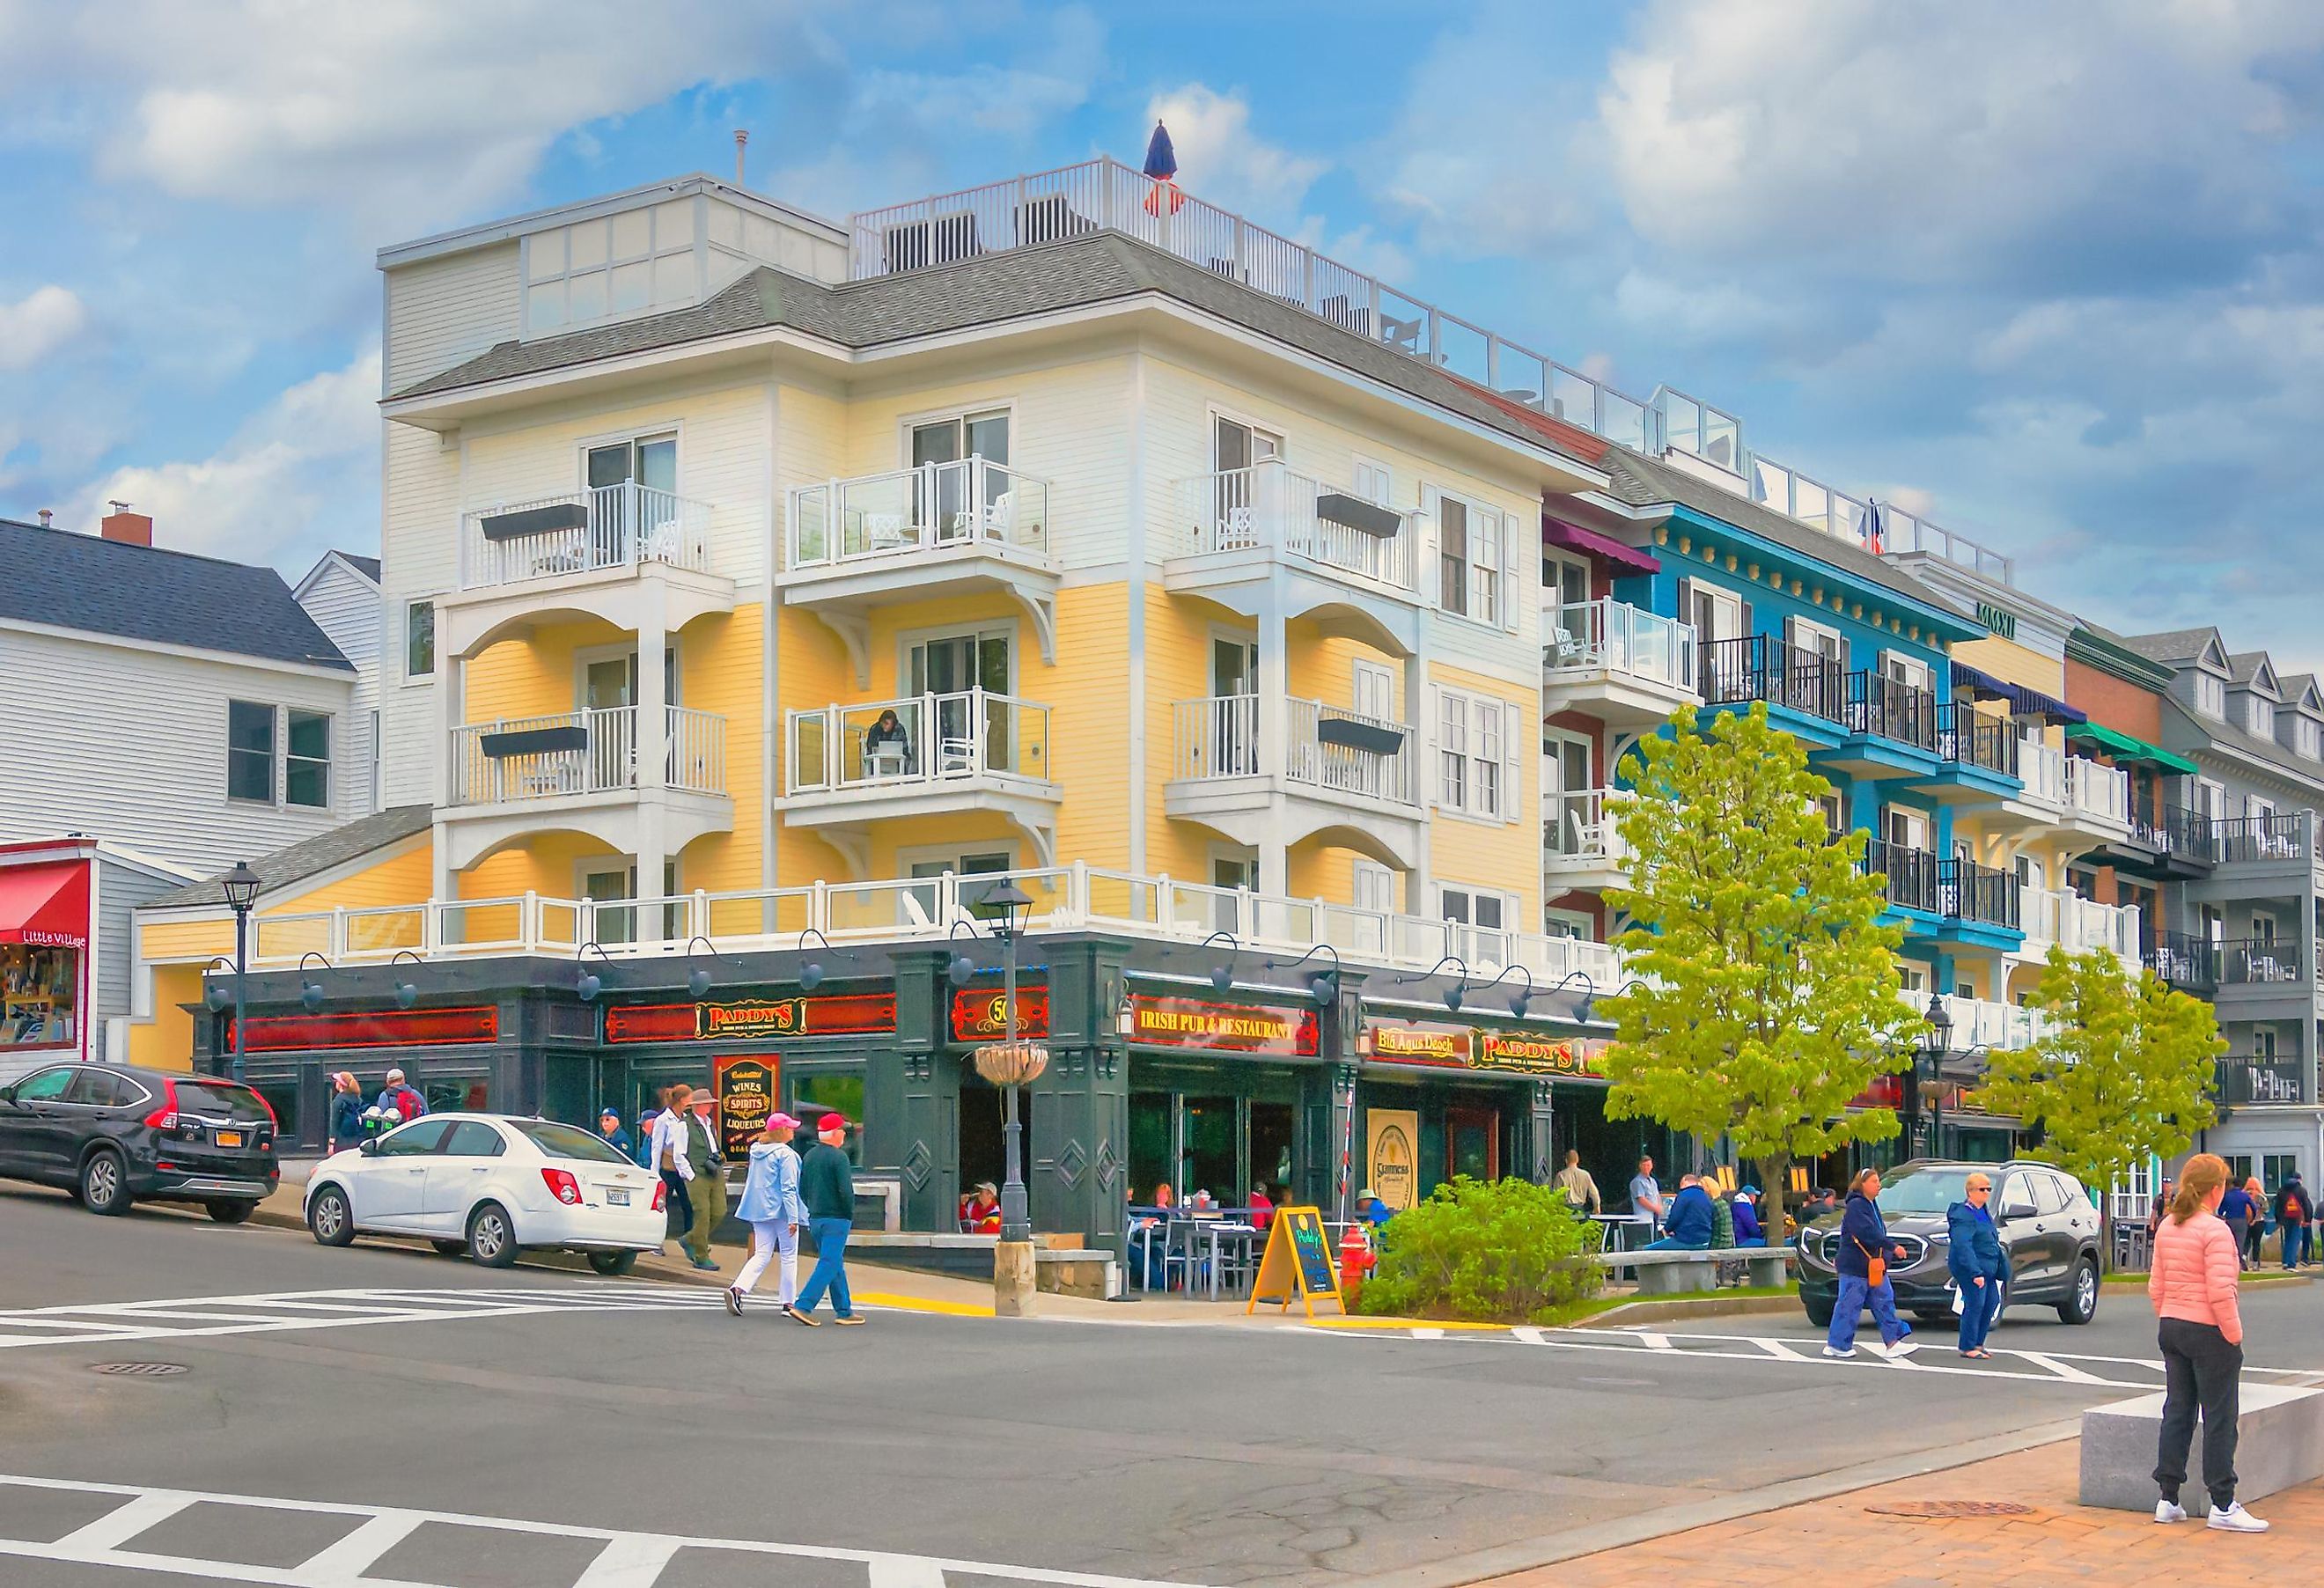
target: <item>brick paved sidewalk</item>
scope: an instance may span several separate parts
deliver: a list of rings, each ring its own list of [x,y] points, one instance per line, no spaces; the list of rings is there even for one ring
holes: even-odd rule
[[[1839,1568],[1846,1580],[1897,1588],[2052,1588],[2069,1583],[2100,1586],[2299,1582],[2315,1572],[2324,1535],[2324,1482],[2253,1501],[2254,1510],[2274,1525],[2256,1537],[2212,1532],[2197,1521],[2158,1527],[2146,1514],[2092,1510],[2075,1504],[2079,1444],[2070,1440],[1976,1464],[1687,1531],[1493,1580],[1489,1588],[1631,1588],[1638,1583],[1687,1581],[1736,1584],[1788,1583],[1804,1574]],[[2030,1514],[1937,1519],[1885,1513],[1877,1508],[1932,1500],[2009,1501],[2031,1508]]]

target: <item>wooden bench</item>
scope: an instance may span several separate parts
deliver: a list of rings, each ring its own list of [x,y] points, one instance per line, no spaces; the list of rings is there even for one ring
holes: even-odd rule
[[[1794,1251],[1789,1246],[1689,1250],[1643,1251],[1600,1253],[1592,1260],[1610,1271],[1633,1269],[1639,1295],[1650,1295],[1710,1291],[1715,1288],[1720,1266],[1730,1262],[1741,1265],[1746,1270],[1749,1286],[1773,1288],[1783,1285]]]

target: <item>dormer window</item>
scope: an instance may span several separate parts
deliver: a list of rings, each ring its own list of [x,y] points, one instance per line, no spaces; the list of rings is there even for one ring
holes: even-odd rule
[[[2246,727],[2253,735],[2273,739],[2274,732],[2273,704],[2255,695],[2247,699],[2246,707]]]
[[[2319,744],[2319,726],[2315,720],[2302,716],[2295,719],[2295,751],[2301,757],[2310,760],[2324,759],[2324,744]]]
[[[2195,676],[2194,702],[2198,711],[2211,717],[2225,718],[2225,695],[2224,681],[2214,675],[2199,671]]]

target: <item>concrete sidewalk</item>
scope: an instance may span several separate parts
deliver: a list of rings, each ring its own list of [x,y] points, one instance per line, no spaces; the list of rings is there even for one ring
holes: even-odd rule
[[[2142,1585],[2301,1582],[2313,1574],[2324,1534],[2324,1482],[2255,1500],[2253,1509],[2273,1525],[2265,1536],[2238,1536],[2211,1531],[2197,1521],[2158,1527],[2146,1513],[2086,1509],[2077,1503],[2079,1441],[2069,1439],[1964,1466],[1699,1528],[1489,1580],[1491,1588],[1625,1588],[1647,1581],[1776,1584],[1829,1573],[1838,1562],[1856,1563],[1844,1577],[1901,1588],[2051,1588],[2066,1582],[2116,1588]],[[1948,1501],[2009,1508],[1990,1514],[1931,1515]]]

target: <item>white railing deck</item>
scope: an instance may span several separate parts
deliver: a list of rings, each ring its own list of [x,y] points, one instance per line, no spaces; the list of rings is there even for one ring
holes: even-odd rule
[[[787,788],[792,795],[866,788],[907,788],[997,774],[1050,780],[1049,706],[980,688],[851,705],[838,704],[786,714]]]
[[[1290,782],[1407,806],[1418,804],[1412,727],[1305,697],[1288,698],[1286,743],[1279,756],[1262,746],[1258,695],[1196,698],[1174,703],[1175,734],[1172,775],[1175,780],[1217,780],[1278,773]]]
[[[1555,683],[1563,674],[1607,670],[1691,694],[1696,690],[1695,631],[1690,624],[1607,598],[1563,607],[1545,617],[1543,663],[1546,682]]]
[[[2051,1030],[2055,1022],[2041,1011],[1996,1001],[1946,995],[1942,1000],[1952,1022],[1949,1051],[1963,1051],[1981,1046],[1999,1052],[2023,1049]]]
[[[625,706],[460,725],[451,733],[452,806],[473,807],[631,789],[638,787],[638,707]],[[668,706],[664,739],[668,787],[714,795],[726,793],[724,754],[725,720],[722,716],[678,706]]]
[[[1416,587],[1416,549],[1422,538],[1421,514],[1415,509],[1389,509],[1400,521],[1394,535],[1378,536],[1333,519],[1333,497],[1362,503],[1355,492],[1292,470],[1279,459],[1183,479],[1176,485],[1196,554],[1268,548],[1408,594]]]
[[[605,569],[661,564],[706,573],[713,571],[709,536],[710,505],[631,481],[466,512],[460,549],[462,588],[479,589]],[[578,522],[512,532],[524,514],[568,518]]]
[[[2069,890],[2020,885],[2021,926],[2029,946],[2058,943],[2075,954],[2107,948],[2134,965],[2140,961],[2140,909],[2135,906],[2117,906],[2085,900]]]
[[[1546,794],[1542,799],[1544,867],[1548,872],[1600,868],[1627,860],[1628,852],[1608,804],[1610,789],[1598,789]]]
[[[2070,811],[2114,826],[2129,826],[2129,780],[2126,771],[2084,758],[2070,755],[2056,747],[2034,742],[2020,743],[2018,774],[2024,786],[2022,798],[2031,802],[2061,811]]]
[[[800,487],[790,492],[786,567],[794,569],[827,568],[972,545],[1013,548],[1038,556],[1047,552],[1050,483],[978,455],[954,462],[928,464]]]

